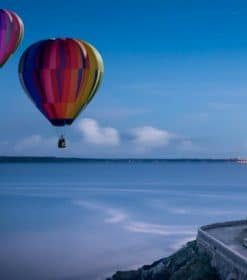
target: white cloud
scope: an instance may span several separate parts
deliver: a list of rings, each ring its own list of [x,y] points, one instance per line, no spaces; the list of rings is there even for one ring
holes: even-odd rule
[[[145,127],[140,127],[132,130],[131,133],[133,137],[133,142],[137,145],[138,149],[143,150],[144,150],[161,147],[166,146],[170,143],[169,142],[175,135],[165,130],[158,129],[151,126],[143,126]]]
[[[97,121],[93,119],[87,118],[80,120],[78,127],[79,131],[83,134],[84,139],[89,143],[99,145],[112,146],[116,146],[120,144],[120,138],[119,133],[115,128],[109,127],[100,127]]]
[[[25,152],[36,151],[38,154],[41,150],[43,152],[52,149],[56,148],[56,138],[45,138],[40,135],[36,134],[34,135],[32,135],[21,140],[15,145],[14,150],[17,152]]]
[[[187,152],[194,151],[200,151],[200,148],[196,145],[190,140],[183,140],[178,148],[183,151],[189,151]]]
[[[153,156],[163,157],[164,153],[166,157],[168,151],[170,154],[177,153],[184,153],[201,151],[192,141],[176,134],[174,134],[164,129],[160,129],[152,126],[142,126],[134,128],[131,128],[121,132],[117,129],[113,127],[107,127],[101,126],[97,120],[89,118],[78,120],[78,124],[74,127],[78,135],[73,134],[73,130],[69,130],[66,136],[67,148],[65,149],[57,149],[57,137],[48,137],[38,134],[34,134],[23,139],[18,139],[11,143],[4,144],[0,143],[0,151],[3,150],[2,154],[33,155],[46,156],[44,155],[59,156],[72,156],[95,157],[95,156],[104,158],[105,157],[143,157],[143,155],[153,153]],[[169,149],[165,147],[169,145]]]
[[[33,135],[31,136],[26,138],[22,140],[16,145],[16,149],[18,150],[22,150],[27,148],[31,148],[36,146],[40,144],[41,144],[42,140],[42,137],[39,135]]]

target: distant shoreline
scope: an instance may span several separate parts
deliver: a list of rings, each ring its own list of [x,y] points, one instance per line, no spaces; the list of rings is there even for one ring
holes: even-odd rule
[[[239,162],[246,161],[245,159],[233,158],[219,158],[215,159],[209,158],[160,158],[162,159],[156,158],[87,158],[65,157],[58,157],[26,156],[0,156],[0,163],[43,163],[41,162],[50,163],[55,163],[78,162],[132,162],[186,162],[213,162],[211,163],[218,162]]]

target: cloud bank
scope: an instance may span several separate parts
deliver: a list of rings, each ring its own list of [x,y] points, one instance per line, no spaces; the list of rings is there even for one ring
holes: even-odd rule
[[[133,129],[131,133],[133,137],[133,141],[136,145],[142,149],[149,149],[166,146],[170,143],[169,142],[174,136],[173,134],[165,130],[158,129],[151,126],[146,126],[142,127],[139,127],[135,129]]]
[[[80,121],[78,125],[78,129],[82,134],[86,142],[97,145],[115,146],[120,144],[120,138],[119,133],[116,128],[108,127],[100,127],[100,126],[97,121],[93,119],[86,118],[81,120]]]
[[[0,153],[5,154],[30,155],[73,156],[96,157],[143,157],[147,156],[160,157],[164,156],[168,157],[172,154],[198,152],[200,149],[191,139],[182,137],[167,130],[148,125],[145,125],[132,128],[120,129],[113,127],[106,126],[94,119],[90,118],[79,119],[76,125],[69,129],[69,133],[65,136],[67,143],[67,148],[62,151],[57,149],[57,138],[54,136],[46,136],[38,134],[34,134],[23,138],[12,141],[5,139],[1,140],[0,145]]]

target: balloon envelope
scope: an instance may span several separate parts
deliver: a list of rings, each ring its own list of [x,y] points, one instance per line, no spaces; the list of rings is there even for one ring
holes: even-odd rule
[[[18,47],[23,37],[24,31],[24,27],[22,21],[17,14],[11,11],[0,9],[0,67],[3,66],[10,56],[12,54],[13,54]]]
[[[30,46],[22,55],[19,65],[19,74],[20,80],[27,94],[36,106],[49,121],[55,126],[59,126],[70,125],[78,115],[88,104],[94,96],[102,78],[103,72],[103,61],[98,51],[90,44],[80,40],[67,38],[63,39],[51,39],[40,41]]]

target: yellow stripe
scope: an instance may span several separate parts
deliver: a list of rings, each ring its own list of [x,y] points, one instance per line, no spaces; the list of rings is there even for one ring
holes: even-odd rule
[[[89,69],[84,69],[83,80],[75,106],[71,108],[70,115],[71,118],[76,118],[83,109],[85,109],[86,105],[91,101],[99,85],[103,75],[103,61],[98,51],[91,45],[83,41],[77,40],[77,41],[84,52],[86,48],[86,53],[88,57],[90,65]],[[97,77],[95,82],[95,72],[98,71]]]

